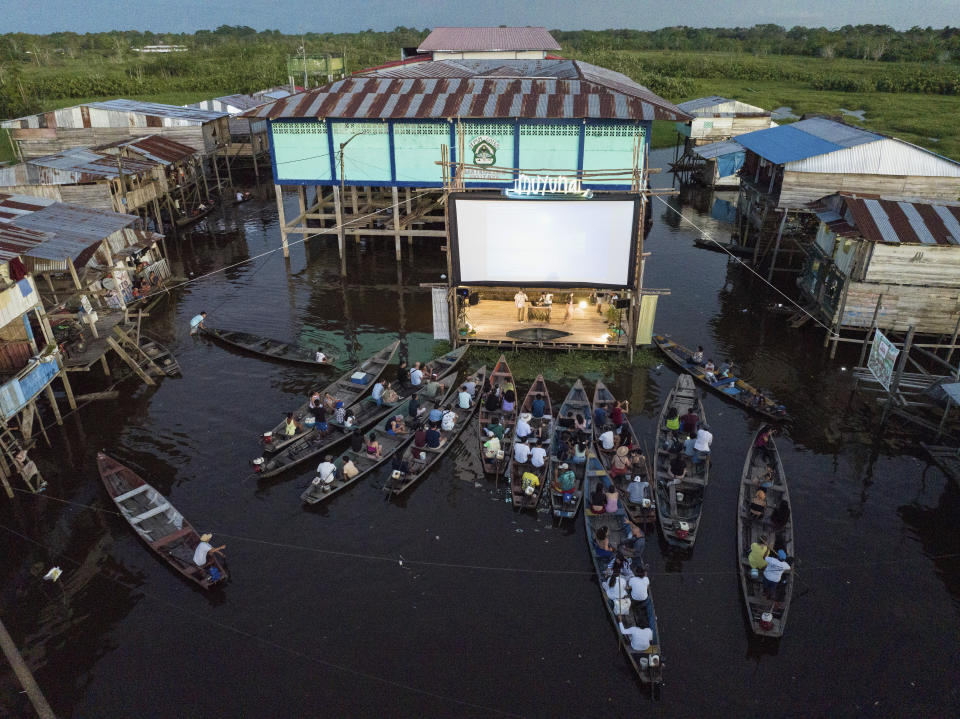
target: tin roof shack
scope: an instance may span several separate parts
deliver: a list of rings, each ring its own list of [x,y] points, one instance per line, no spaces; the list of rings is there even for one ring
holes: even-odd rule
[[[23,159],[55,154],[71,148],[95,146],[137,136],[159,134],[192,147],[201,154],[214,154],[220,146],[229,145],[229,119],[226,113],[134,100],[116,99],[111,101],[93,102],[16,119],[0,121],[0,126],[11,130],[11,135]]]
[[[0,260],[10,260],[18,256],[34,278],[45,280],[46,290],[38,290],[50,309],[51,317],[74,325],[73,337],[65,351],[64,365],[68,371],[87,371],[99,359],[108,370],[105,355],[113,347],[110,331],[125,319],[127,306],[148,290],[153,293],[169,275],[168,265],[156,243],[163,237],[139,228],[139,219],[134,215],[107,212],[60,203],[46,198],[0,194]],[[74,321],[78,314],[83,326]]]
[[[545,59],[548,51],[560,51],[560,46],[545,27],[436,27],[416,50],[421,54],[430,53],[433,60],[460,59]]]
[[[841,329],[869,329],[875,324],[885,331],[903,332],[913,325],[918,333],[948,335],[955,331],[960,313],[960,204],[936,204],[901,201],[857,194],[835,193],[812,203],[811,207],[819,221],[816,239],[798,282],[801,291],[824,321]]]
[[[683,184],[698,184],[718,189],[739,187],[740,181],[739,171],[743,165],[745,157],[745,148],[733,139],[702,145],[692,146],[673,168]]]
[[[927,202],[953,201],[960,197],[960,163],[903,141],[823,118],[813,118],[739,136],[737,140],[746,150],[738,201],[740,244],[755,249],[755,265],[769,258],[774,264],[780,236],[793,237],[795,257],[805,253],[808,242],[797,239],[815,231],[816,221],[811,222],[809,203],[833,192],[850,192],[872,194],[895,200]]]
[[[676,123],[677,133],[685,139],[688,147],[723,141],[743,134],[778,126],[771,118],[771,111],[739,101],[717,96],[710,96],[679,103],[677,107],[692,118],[688,121]]]
[[[117,212],[136,212],[151,205],[167,193],[166,175],[158,163],[144,158],[115,156],[104,152],[87,148],[75,148],[53,155],[31,159],[19,164],[0,168],[0,193],[38,196],[91,208]]]

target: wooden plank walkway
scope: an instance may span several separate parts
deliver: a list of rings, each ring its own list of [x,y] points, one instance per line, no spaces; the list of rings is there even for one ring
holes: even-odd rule
[[[575,305],[573,320],[564,321],[566,306],[562,304],[553,304],[550,321],[532,319],[521,323],[517,321],[517,311],[513,301],[485,300],[467,308],[466,319],[477,333],[460,339],[465,342],[513,344],[517,346],[538,346],[563,348],[578,346],[602,349],[625,349],[627,337],[618,338],[610,334],[606,318],[596,312],[596,307],[592,305],[582,309]],[[506,333],[516,330],[527,330],[537,328],[566,332],[571,334],[556,339],[526,340],[512,338]],[[533,309],[535,314],[542,313],[542,308],[527,308]]]
[[[86,338],[86,347],[81,353],[73,353],[64,360],[64,366],[69,371],[89,371],[94,364],[109,350],[108,341],[113,335],[113,328],[124,321],[124,313],[120,311],[113,311],[109,312],[98,310],[98,319],[96,326],[99,337],[94,339],[90,334],[89,326],[84,325],[84,334]]]

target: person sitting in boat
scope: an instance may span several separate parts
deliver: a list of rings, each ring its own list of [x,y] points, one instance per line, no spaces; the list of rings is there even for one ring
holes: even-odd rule
[[[530,462],[533,468],[544,468],[547,455],[547,450],[542,445],[541,439],[531,438],[532,445],[533,445],[530,451]]]
[[[420,425],[414,433],[414,437],[413,442],[414,446],[418,448],[422,448],[426,447],[426,437],[427,427],[424,425]]]
[[[529,461],[530,453],[530,447],[526,442],[520,441],[515,441],[514,445],[513,462],[520,464],[524,464]]]
[[[322,349],[318,347],[315,354],[315,363],[327,363],[328,359]]]
[[[575,429],[574,411],[570,410],[565,416],[558,418],[558,426],[560,429],[571,430]]]
[[[532,418],[540,419],[543,418],[546,410],[546,403],[542,396],[537,395],[533,400],[531,404],[531,413]]]
[[[389,418],[385,424],[385,431],[390,435],[406,434],[406,430],[402,415],[396,415]]]
[[[377,440],[377,433],[371,432],[368,437],[366,448],[366,456],[378,459],[382,457],[382,445]]]
[[[426,433],[426,448],[437,449],[446,442],[446,438],[442,436],[439,430],[439,426],[435,423],[431,423],[429,428]]]
[[[751,518],[758,520],[762,520],[766,510],[766,491],[762,488],[758,488],[754,494],[749,504],[748,508]]]
[[[611,452],[615,449],[615,441],[613,429],[611,425],[606,425],[598,440],[600,443],[602,451]]]
[[[420,362],[415,362],[414,367],[410,371],[409,379],[412,386],[416,387],[420,387],[422,384],[424,374]]]
[[[484,409],[488,412],[496,412],[500,410],[501,402],[500,398],[494,391],[490,391],[486,396],[484,403]]]
[[[645,652],[650,648],[653,637],[653,632],[651,628],[635,626],[628,627],[624,625],[622,621],[618,621],[618,627],[621,633],[628,638],[632,652]]]
[[[613,572],[610,577],[604,584],[604,590],[614,609],[614,613],[620,616],[626,615],[630,609],[630,600],[627,582],[621,572]]]
[[[687,470],[687,464],[684,458],[678,455],[671,459],[668,468],[668,475],[672,481],[680,481],[686,476]]]
[[[696,435],[699,424],[699,418],[694,407],[690,407],[684,415],[680,417],[680,420],[683,433],[687,435]]]
[[[194,552],[193,561],[196,566],[203,568],[212,563],[211,554],[221,554],[226,546],[214,547],[209,543],[212,538],[212,533],[205,533],[200,536],[200,541],[196,547]]]
[[[772,527],[778,531],[782,530],[788,524],[790,517],[790,509],[789,504],[786,499],[783,499],[772,513],[769,520]]]
[[[716,372],[716,377],[721,380],[731,377],[734,370],[732,362],[730,359],[725,359],[719,366]]]
[[[768,599],[776,600],[776,591],[782,579],[783,573],[792,569],[793,558],[787,556],[784,550],[779,550],[776,556],[767,556],[765,559],[766,566],[763,572],[762,578],[764,593]]]
[[[565,494],[573,492],[576,486],[576,476],[574,472],[567,463],[563,463],[555,470],[555,474],[553,486],[554,490]]]
[[[529,471],[524,471],[521,477],[521,491],[527,496],[531,496],[536,492],[540,485],[540,481],[536,474]]]
[[[696,449],[695,451],[696,438],[695,433],[687,436],[683,443],[683,454],[687,461],[693,464],[696,457]]]
[[[756,409],[765,409],[766,399],[761,391],[758,391],[754,396],[751,401],[751,406]]]
[[[665,423],[665,427],[668,431],[675,432],[679,431],[680,427],[680,420],[677,409],[674,407],[670,407],[668,411]]]
[[[594,410],[593,421],[595,427],[604,427],[607,423],[607,415],[606,411],[602,405],[598,405]]]
[[[579,441],[573,446],[572,462],[575,464],[584,464],[586,461],[587,445],[584,441]]]
[[[572,439],[570,433],[565,430],[560,437],[555,442],[553,450],[554,455],[558,461],[565,462],[569,460],[572,453]]]
[[[604,509],[607,514],[616,514],[619,509],[619,494],[616,488],[611,483],[611,485],[604,487],[604,496],[605,500]]]
[[[439,382],[436,374],[432,374],[429,380],[421,391],[421,394],[431,399],[443,396],[446,388],[444,383]]]
[[[500,387],[500,391],[502,396],[506,394],[506,392],[512,392],[514,397],[510,400],[515,402],[516,392],[516,388],[514,383],[512,379],[507,378]]]
[[[716,367],[711,357],[704,363],[703,368],[707,381],[713,384],[716,380],[715,371]]]
[[[704,424],[700,428],[697,432],[694,447],[697,453],[695,460],[695,464],[703,464],[709,459],[713,435]]]
[[[238,190],[236,193],[236,202],[238,203],[243,202],[244,198],[244,196],[242,191]]]
[[[485,435],[489,437],[494,436],[499,440],[502,440],[504,435],[504,428],[500,421],[499,415],[491,418],[491,419],[489,424],[483,430]]]
[[[640,505],[647,496],[648,485],[644,478],[639,475],[635,475],[630,483],[628,490],[628,498],[631,503],[635,505]]]
[[[448,433],[454,429],[458,416],[454,411],[452,407],[448,405],[442,412],[440,423],[441,430]]]
[[[382,404],[393,405],[399,401],[399,395],[390,382],[386,382],[382,397]]]
[[[407,415],[413,420],[418,419],[426,410],[426,408],[421,408],[417,392],[414,392],[411,396],[407,408]]]
[[[582,414],[576,413],[574,419],[574,424],[575,428],[580,434],[585,436],[587,432],[588,426],[586,418]]]
[[[350,433],[351,449],[354,453],[360,453],[363,451],[365,439],[362,431],[358,428],[354,428],[354,430]]]
[[[593,492],[590,497],[590,508],[592,513],[597,514],[605,513],[606,494],[602,483],[598,482],[595,487]],[[600,528],[606,530],[606,527]]]
[[[504,391],[500,409],[504,412],[510,413],[514,411],[516,400],[516,396],[514,390],[508,389]]]
[[[335,404],[334,417],[334,421],[339,424],[343,426],[346,416],[346,409],[343,401],[338,400]]]
[[[620,435],[625,419],[623,407],[619,401],[614,401],[609,413],[610,420],[614,427],[616,433]]]
[[[458,392],[457,401],[458,405],[462,410],[470,409],[472,403],[473,393],[468,389],[467,384],[462,384]]]
[[[314,428],[321,436],[326,435],[329,429],[325,410],[321,401],[318,398],[315,404],[313,400],[311,400],[310,411],[314,418]]]
[[[748,562],[751,568],[759,571],[766,569],[766,558],[770,553],[771,550],[768,544],[766,535],[761,535],[758,542],[754,542],[750,545],[748,557]]]
[[[398,386],[402,388],[409,380],[409,372],[406,360],[401,360],[397,369],[396,380]]]
[[[288,437],[294,436],[299,432],[303,432],[303,425],[295,416],[293,412],[288,412],[284,421],[282,433]]]
[[[598,559],[605,560],[612,560],[615,556],[615,549],[611,544],[609,540],[609,534],[608,527],[604,526],[600,526],[597,530],[594,539],[594,552]]]
[[[632,565],[635,572],[639,568],[643,568],[643,555],[645,548],[645,534],[640,527],[624,515],[622,524],[623,536],[620,547],[621,551],[626,550],[632,558]]]
[[[622,445],[617,448],[610,465],[609,476],[613,479],[626,475],[630,472],[632,465],[629,456],[629,447]]]
[[[337,401],[335,397],[328,392],[325,392],[323,398],[323,404],[328,414],[333,414],[336,408]]]
[[[687,360],[686,363],[689,365],[698,366],[702,364],[704,359],[704,350],[702,346],[698,346],[697,351],[692,354]]]
[[[439,406],[435,406],[430,409],[428,416],[428,421],[432,423],[438,423],[441,421],[443,412]]]
[[[759,432],[754,443],[754,449],[756,453],[766,459],[768,463],[772,460],[773,448],[772,438],[774,433],[774,428],[767,426],[760,432]]]
[[[632,602],[641,603],[645,606],[649,603],[649,589],[650,579],[646,576],[646,572],[645,568],[641,566],[634,570],[634,576],[628,580],[628,586],[630,590],[630,595]]]
[[[324,458],[322,462],[317,466],[314,484],[328,485],[333,483],[336,476],[337,468],[333,461],[333,456],[328,454]]]
[[[359,474],[359,470],[356,466],[351,458],[347,458],[342,467],[342,473],[345,480],[351,480]]]
[[[354,412],[351,408],[351,410],[347,410],[343,425],[344,430],[349,430],[353,428],[356,424],[356,417]]]
[[[524,412],[520,414],[514,430],[515,437],[520,441],[525,441],[531,435],[533,430],[529,424],[532,418],[532,414]]]
[[[382,406],[382,399],[386,384],[384,380],[380,379],[374,385],[371,391],[371,399],[375,402],[378,407]]]
[[[484,442],[483,449],[484,458],[488,460],[492,460],[496,458],[498,453],[501,449],[500,439],[495,434]]]

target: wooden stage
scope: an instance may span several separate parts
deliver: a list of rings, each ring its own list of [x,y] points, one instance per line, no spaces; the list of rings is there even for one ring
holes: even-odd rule
[[[553,304],[549,321],[542,317],[545,313],[544,308],[528,307],[528,314],[534,315],[522,323],[517,321],[517,309],[512,301],[482,299],[478,304],[466,307],[466,319],[476,334],[459,335],[458,342],[514,347],[536,347],[623,350],[627,348],[627,339],[625,335],[618,337],[612,333],[604,315],[598,314],[596,305],[587,305],[584,309],[575,304],[573,319],[565,322],[566,304]],[[524,337],[510,337],[508,331],[541,329],[548,333],[554,329],[570,335],[553,338]],[[627,312],[623,311],[623,321],[627,322]]]

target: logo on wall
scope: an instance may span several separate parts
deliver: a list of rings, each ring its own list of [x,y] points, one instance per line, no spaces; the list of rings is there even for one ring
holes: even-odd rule
[[[477,165],[488,166],[496,164],[496,152],[500,146],[499,142],[493,138],[485,135],[481,135],[472,139],[469,144],[473,153],[474,163]]]

